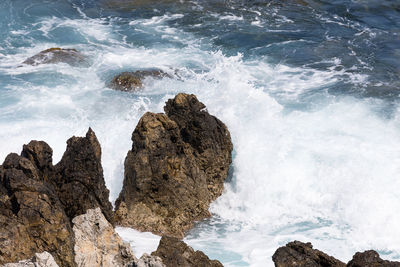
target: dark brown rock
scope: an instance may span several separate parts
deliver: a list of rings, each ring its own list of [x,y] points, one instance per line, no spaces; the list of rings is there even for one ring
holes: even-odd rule
[[[354,255],[352,260],[346,265],[349,267],[400,267],[400,262],[393,262],[385,260],[382,260],[377,252],[373,250],[367,250],[369,251],[362,252],[358,252]]]
[[[156,256],[160,257],[163,263],[168,267],[174,267],[178,266],[183,267],[196,267],[200,266],[205,267],[221,267],[223,266],[219,261],[215,260],[210,260],[203,252],[199,251],[195,251],[189,246],[182,241],[176,238],[172,237],[163,236],[160,241],[159,245],[156,251],[151,254],[152,256]]]
[[[101,162],[101,147],[94,132],[89,128],[86,137],[72,137],[67,142],[67,148],[61,160],[55,167],[56,174],[54,180],[57,186],[59,199],[64,206],[67,214],[71,219],[86,212],[86,210],[100,207],[107,220],[113,224],[113,212],[111,203],[109,201],[109,190],[106,188],[103,173]]]
[[[66,63],[73,66],[77,66],[88,65],[87,57],[75,49],[55,48],[51,48],[46,50],[42,51],[35,55],[25,60],[22,64],[26,64],[35,66],[41,64],[47,64]]]
[[[158,79],[171,76],[160,70],[139,70],[134,72],[124,72],[117,75],[112,79],[108,86],[113,89],[123,91],[136,91],[143,87],[143,82],[145,78],[150,77]]]
[[[294,241],[287,244],[286,246],[278,248],[272,257],[276,267],[335,267],[343,267],[346,265],[344,263],[320,251],[313,248],[311,243],[303,243],[299,241]]]
[[[67,143],[67,149],[61,161],[54,167],[52,163],[52,150],[45,142],[37,141],[31,141],[28,145],[24,145],[21,156],[14,153],[9,154],[0,169],[0,264],[15,262],[33,257],[35,253],[46,251],[52,255],[59,266],[76,266],[74,259],[74,235],[71,222],[75,216],[86,213],[87,209],[99,207],[109,221],[113,222],[112,206],[108,199],[108,191],[105,186],[101,164],[101,148],[93,131],[90,128],[85,137],[71,137]]]
[[[0,239],[0,264],[15,262],[32,257],[35,253],[40,252],[47,251],[52,254],[60,266],[75,266],[73,252],[73,247],[74,241],[69,219],[66,215],[62,205],[58,199],[57,194],[51,184],[44,182],[38,175],[30,161],[15,154],[10,154],[6,159],[2,167],[0,167],[0,182],[1,186],[0,209]]]
[[[224,180],[227,176],[228,169],[231,162],[232,145],[229,132],[224,124],[204,110],[204,106],[194,95],[178,94],[173,100],[169,100],[165,109],[167,114],[146,113],[140,120],[132,135],[133,145],[125,160],[125,175],[123,188],[116,202],[116,219],[118,224],[135,228],[144,231],[150,231],[156,234],[183,237],[185,231],[191,228],[194,221],[210,216],[208,209],[210,203],[222,193]]]

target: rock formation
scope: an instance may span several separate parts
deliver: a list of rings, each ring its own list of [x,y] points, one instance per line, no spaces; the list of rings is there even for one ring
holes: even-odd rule
[[[73,66],[89,66],[86,56],[81,53],[75,49],[55,48],[51,48],[42,51],[35,55],[25,60],[22,64],[26,64],[35,66],[41,64],[47,64],[66,63]]]
[[[175,98],[168,101],[164,109],[166,114],[147,113],[143,115],[132,135],[133,145],[125,160],[125,175],[122,190],[116,202],[116,219],[118,224],[144,231],[150,231],[156,234],[183,237],[185,231],[191,228],[194,221],[210,216],[208,209],[210,203],[222,193],[224,180],[227,176],[231,158],[232,145],[229,132],[224,124],[205,110],[205,106],[194,95],[178,94]]]
[[[103,173],[101,162],[101,147],[94,132],[89,128],[86,137],[72,137],[67,142],[67,148],[61,160],[55,167],[56,174],[53,179],[57,186],[59,198],[64,206],[67,214],[71,219],[86,212],[86,210],[100,207],[105,216],[109,222],[113,223],[113,211],[111,203],[109,201],[109,190],[106,188]]]
[[[160,243],[156,251],[152,253],[153,256],[157,256],[161,258],[163,263],[168,267],[174,267],[178,266],[183,267],[195,267],[199,266],[206,267],[220,267],[224,266],[217,260],[210,260],[203,252],[199,251],[195,251],[189,246],[182,241],[176,238],[172,237],[163,236],[160,241]]]
[[[32,258],[28,260],[24,260],[17,263],[10,263],[0,266],[3,267],[59,267],[59,266],[55,261],[51,254],[47,252],[42,252],[44,253],[36,253]]]
[[[1,227],[0,236],[0,264],[8,263],[31,258],[37,253],[45,251],[49,252],[61,267],[76,266],[74,259],[74,235],[71,222],[75,216],[86,213],[87,209],[99,207],[109,221],[113,222],[112,206],[108,199],[108,191],[105,186],[101,164],[101,148],[94,133],[90,128],[85,138],[73,137],[67,141],[67,149],[61,161],[54,167],[52,163],[52,150],[45,142],[31,141],[28,145],[24,145],[21,156],[14,153],[9,154],[0,168],[0,223]]]
[[[400,262],[393,262],[385,260],[382,260],[377,252],[372,250],[367,250],[369,251],[362,252],[358,252],[354,255],[352,260],[346,265],[349,267],[400,267]]]
[[[16,262],[33,257],[35,253],[40,252],[47,251],[53,255],[57,262],[62,266],[75,266],[73,254],[73,236],[70,224],[70,220],[66,215],[63,207],[57,196],[57,192],[51,184],[44,181],[34,164],[29,160],[16,154],[9,154],[0,168],[0,189],[1,193],[0,214],[0,223],[1,227],[0,236],[0,264],[12,262]]]
[[[320,251],[313,248],[311,243],[303,243],[299,241],[294,241],[287,244],[286,246],[278,248],[272,257],[276,267],[335,267],[344,267],[346,264]]]
[[[124,72],[117,75],[111,81],[108,86],[113,89],[123,91],[136,91],[143,87],[143,82],[145,78],[149,77],[161,79],[159,78],[170,77],[168,74],[160,70],[139,70],[134,72]]]
[[[77,216],[73,220],[73,230],[75,237],[75,245],[74,249],[75,255],[75,261],[79,267],[107,266],[113,266],[124,267],[136,260],[132,252],[129,244],[123,242],[112,226],[105,218],[99,207],[95,209],[89,209],[85,214]]]

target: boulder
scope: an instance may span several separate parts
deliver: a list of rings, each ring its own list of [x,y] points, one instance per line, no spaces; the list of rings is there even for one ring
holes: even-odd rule
[[[385,260],[382,260],[377,252],[373,250],[367,250],[369,251],[362,252],[358,252],[354,255],[352,260],[346,265],[349,267],[400,267],[400,262],[393,262]]]
[[[156,70],[140,70],[133,72],[124,72],[119,74],[115,76],[109,84],[108,87],[116,90],[133,92],[138,90],[143,87],[143,83],[146,78],[150,77],[154,78],[159,79],[166,77],[172,77],[164,72],[160,70],[154,69]]]
[[[232,145],[229,132],[224,124],[205,110],[205,106],[193,95],[179,94],[173,99],[168,101],[165,110],[166,114],[145,113],[140,120],[132,135],[133,145],[125,160],[125,174],[122,190],[116,202],[116,220],[119,225],[135,228],[142,231],[149,231],[156,234],[183,237],[185,232],[192,227],[194,221],[211,216],[208,210],[210,203],[222,193],[224,180],[227,176],[231,159]]]
[[[73,220],[73,231],[75,235],[75,245],[74,249],[75,255],[75,260],[78,266],[83,267],[110,266],[115,266],[122,267],[127,266],[132,262],[136,260],[128,243],[124,243],[120,237],[115,231],[113,227],[105,218],[100,208],[86,210],[85,214],[77,216]]]
[[[83,214],[89,209],[100,207],[105,216],[109,222],[113,223],[113,211],[111,203],[109,201],[109,192],[105,184],[101,162],[101,147],[94,132],[90,127],[85,137],[72,137],[67,142],[67,148],[61,160],[55,167],[55,174],[53,180],[57,187],[60,200],[64,206],[67,214],[71,219],[79,215]]]
[[[17,263],[10,263],[0,266],[3,267],[59,267],[59,266],[55,261],[51,254],[47,252],[42,252],[44,253],[36,253],[32,258],[28,260],[24,260]]]
[[[278,248],[272,257],[276,267],[335,267],[342,267],[346,266],[344,263],[318,250],[314,249],[311,243],[303,243],[299,241],[294,241],[287,244],[286,246]]]
[[[57,48],[51,48],[42,51],[35,55],[25,60],[22,64],[32,65],[34,66],[42,64],[49,64],[66,63],[73,66],[88,66],[87,57],[80,52],[75,49]]]
[[[176,238],[172,237],[163,236],[160,241],[160,243],[156,251],[152,253],[152,256],[159,256],[166,267],[174,267],[178,266],[183,267],[195,267],[199,266],[206,267],[221,267],[223,266],[219,261],[215,260],[210,260],[203,252],[199,251],[195,251],[189,246],[182,241]]]

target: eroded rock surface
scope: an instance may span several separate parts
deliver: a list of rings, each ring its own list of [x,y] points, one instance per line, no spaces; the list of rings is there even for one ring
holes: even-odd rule
[[[147,253],[144,253],[141,258],[133,262],[129,267],[165,267],[160,257],[146,254]]]
[[[354,255],[352,260],[346,265],[349,267],[400,267],[400,262],[393,262],[381,259],[376,251],[370,250],[363,252],[358,252]]]
[[[115,231],[112,225],[105,218],[99,207],[95,209],[89,209],[85,214],[78,216],[73,219],[73,231],[75,235],[75,245],[74,249],[75,253],[75,260],[78,266],[82,267],[105,266],[114,266],[123,267],[136,260],[128,243],[124,243],[120,237]]]
[[[143,83],[146,78],[150,77],[158,79],[171,76],[160,70],[139,70],[134,72],[124,72],[117,75],[111,81],[108,86],[113,89],[123,91],[132,91],[130,92],[136,91],[143,87]]]
[[[346,266],[344,263],[318,250],[314,249],[311,243],[303,243],[299,241],[294,241],[287,244],[286,246],[278,248],[272,257],[276,267],[335,267],[342,267]]]
[[[75,216],[85,213],[87,209],[99,207],[112,223],[112,207],[108,199],[108,191],[105,186],[100,160],[101,156],[100,146],[93,131],[89,129],[86,137],[72,137],[68,142],[67,149],[60,163],[53,167],[52,162],[52,150],[45,142],[37,141],[31,141],[28,145],[24,145],[21,156],[14,153],[9,154],[0,169],[0,264],[15,262],[33,257],[36,253],[46,251],[53,256],[58,265],[65,267],[76,266],[74,259],[74,237],[71,222]]]
[[[160,241],[160,243],[156,251],[152,253],[153,256],[157,256],[161,258],[162,262],[168,267],[174,267],[178,266],[183,267],[195,267],[199,266],[206,267],[221,267],[223,266],[219,261],[215,260],[210,260],[203,252],[199,251],[195,251],[189,246],[182,241],[176,238],[172,237],[163,236]]]
[[[26,64],[35,66],[41,64],[47,64],[66,63],[73,66],[85,66],[89,65],[86,56],[81,53],[75,49],[57,48],[51,48],[42,51],[35,55],[25,60],[22,64]]]
[[[35,256],[28,260],[24,260],[17,263],[10,263],[0,266],[3,267],[59,267],[59,266],[55,261],[51,254],[50,255],[48,252],[36,253]]]
[[[168,235],[178,237],[183,237],[185,231],[191,228],[195,220],[199,220],[209,216],[208,208],[210,203],[222,193],[224,180],[227,176],[231,158],[232,145],[229,132],[224,124],[205,110],[205,106],[194,95],[178,94],[175,98],[168,101],[165,110],[166,114],[147,113],[143,115],[132,135],[133,145],[125,160],[125,174],[123,188],[116,202],[116,219],[118,224],[161,235]]]
[[[89,209],[100,207],[105,216],[109,222],[113,223],[113,211],[111,203],[109,201],[109,190],[106,188],[103,173],[101,162],[101,147],[94,132],[89,128],[85,137],[72,137],[67,142],[67,148],[61,160],[55,167],[56,174],[54,180],[57,186],[59,197],[65,208],[67,215],[71,218],[85,213]]]

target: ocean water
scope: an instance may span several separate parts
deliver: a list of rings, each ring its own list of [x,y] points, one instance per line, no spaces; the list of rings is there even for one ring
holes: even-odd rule
[[[229,266],[273,266],[271,256],[277,248],[293,240],[310,241],[316,248],[347,262],[357,250],[376,249],[384,259],[400,260],[400,97],[400,1],[379,0],[263,0],[158,0],[1,0],[0,5],[0,163],[11,152],[20,152],[23,145],[34,139],[46,141],[54,150],[54,162],[59,161],[66,147],[66,140],[73,135],[84,136],[89,126],[94,130],[102,146],[102,162],[111,202],[116,199],[122,186],[124,158],[131,145],[130,135],[145,111],[161,112],[165,101],[179,92],[194,93],[207,107],[209,112],[224,121],[232,134],[234,153],[231,175],[226,183],[223,195],[211,205],[212,218],[196,223],[185,239],[188,244]],[[114,75],[121,72],[158,67],[174,77],[161,80],[146,79],[144,90],[137,93],[118,92],[105,87]],[[20,64],[27,58],[50,47],[76,48],[90,58],[90,67],[57,64],[31,66]],[[157,237],[120,228],[119,232],[130,242],[138,253],[150,252],[158,241]]]

